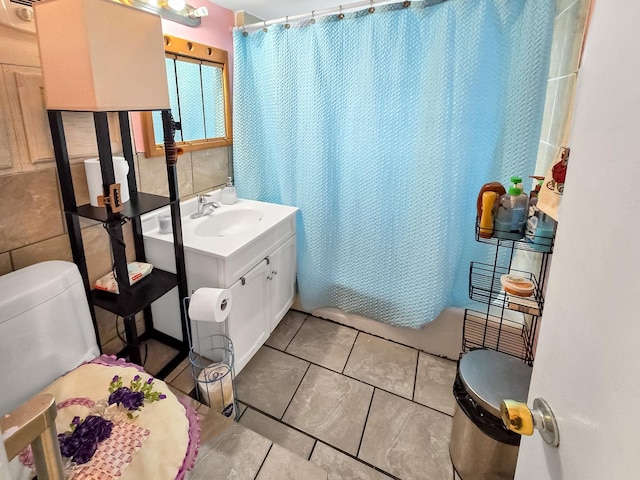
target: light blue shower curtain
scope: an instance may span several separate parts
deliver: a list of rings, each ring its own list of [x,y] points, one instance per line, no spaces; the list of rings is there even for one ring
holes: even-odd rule
[[[444,307],[466,303],[469,261],[485,259],[491,247],[474,242],[476,195],[483,183],[494,180],[506,183],[511,175],[532,175],[537,150],[546,85],[555,2],[551,0],[435,0],[413,3],[406,9],[400,3],[347,15],[342,21],[331,16],[287,28],[282,25],[248,34],[234,33],[234,173],[241,197],[298,206],[298,288],[305,308],[332,306],[398,326],[419,327],[435,318]]]

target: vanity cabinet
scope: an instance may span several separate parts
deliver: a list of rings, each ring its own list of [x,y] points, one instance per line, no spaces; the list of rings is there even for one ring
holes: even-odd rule
[[[279,247],[268,257],[269,263],[268,267],[269,273],[267,277],[269,294],[269,319],[270,333],[274,330],[294,302],[295,290],[296,240],[294,236],[289,238],[286,242]]]
[[[271,332],[271,321],[269,308],[265,308],[270,302],[270,290],[271,282],[269,278],[271,274],[267,259],[263,260],[229,287],[232,297],[232,307],[230,316],[228,321],[229,335],[234,345],[236,372],[240,371],[266,341]]]
[[[181,207],[185,214],[182,221],[187,285],[190,293],[201,287],[228,288],[232,294],[232,305],[227,323],[229,335],[234,345],[236,374],[240,372],[277,326],[293,303],[295,293],[296,253],[295,218],[297,209],[293,207],[241,200],[235,206],[224,205],[206,218],[190,219],[188,214],[195,210],[195,201],[187,201]],[[247,208],[261,210],[263,218],[255,228],[237,236],[204,238],[196,236],[197,226],[205,222],[215,222],[218,214],[223,215]],[[171,247],[171,237],[159,233],[157,227],[157,214],[142,219],[143,224],[145,251],[148,259],[154,266],[171,271],[173,267],[168,260]],[[172,336],[179,334],[177,320],[180,314],[177,307],[182,302],[176,291],[152,304],[153,317],[157,328]],[[197,335],[201,337],[225,331],[223,325],[197,321]]]

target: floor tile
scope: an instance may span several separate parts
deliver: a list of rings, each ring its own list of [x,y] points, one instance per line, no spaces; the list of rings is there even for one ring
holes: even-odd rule
[[[238,418],[242,418],[241,417],[245,412],[247,410],[247,406],[241,402],[238,401],[237,403],[238,407]]]
[[[192,407],[197,411],[199,410],[202,404],[195,399],[192,398],[187,395],[183,392],[177,389],[171,385],[168,385],[169,390],[179,399],[183,399],[187,398],[189,401]]]
[[[287,423],[325,442],[351,454],[356,455],[366,419],[373,391],[373,387],[315,365],[311,365],[283,418],[283,422]]]
[[[178,366],[174,368],[174,370],[167,375],[167,376],[164,380],[165,382],[170,383],[181,373],[183,372],[186,367],[190,365],[189,359],[188,357],[184,359],[183,359]]]
[[[172,373],[173,377],[171,380],[167,380],[171,385],[187,394],[191,393],[195,386],[195,382],[193,378],[192,369],[189,363],[185,368],[176,375],[174,375],[175,369]]]
[[[256,479],[257,480],[327,480],[327,473],[321,468],[315,464],[305,460],[284,448],[274,443]]]
[[[291,451],[304,459],[308,459],[315,443],[314,439],[298,431],[252,409],[248,409],[242,416],[239,423],[279,445]]]
[[[383,474],[361,462],[354,459],[323,443],[318,442],[311,457],[311,461],[323,468],[328,474],[328,480],[342,480],[346,479],[353,480],[387,480],[392,478]]]
[[[453,396],[452,389],[456,374],[456,363],[452,361],[440,358],[420,352],[417,371],[414,401],[451,415],[454,413],[455,401]]]
[[[189,474],[190,480],[210,480],[214,471],[221,478],[232,480],[246,480],[255,478],[271,446],[272,442],[244,427],[233,422],[213,438],[208,441],[201,443],[195,467]]]
[[[452,470],[448,450],[451,425],[451,417],[381,390],[376,389],[358,457],[363,460],[399,478],[415,480],[452,480]]]
[[[417,363],[418,351],[408,347],[360,332],[358,336],[344,371],[345,374],[409,399],[412,399]]]
[[[232,419],[212,410],[212,409],[207,406],[202,404],[197,410],[199,416],[201,432],[200,433],[201,443],[204,444],[218,435],[234,423]]]
[[[146,348],[146,362],[144,366],[145,370],[152,375],[156,375],[167,363],[175,357],[178,352],[177,350],[154,339],[150,339],[145,342]],[[143,361],[145,358],[145,347],[141,346],[141,354]]]
[[[346,362],[357,335],[357,331],[319,318],[309,316],[297,333],[287,348],[286,352],[330,369],[341,372]]]
[[[262,347],[245,367],[236,380],[236,392],[239,400],[246,404],[276,417],[281,418],[307,370],[309,363],[268,347]]]
[[[265,345],[284,351],[300,328],[307,316],[305,313],[289,310],[267,340]]]

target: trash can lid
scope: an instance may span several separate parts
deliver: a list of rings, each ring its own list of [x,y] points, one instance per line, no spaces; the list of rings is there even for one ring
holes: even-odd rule
[[[459,362],[459,375],[465,389],[471,397],[490,413],[500,418],[500,402],[504,399],[509,399],[526,402],[530,383],[532,368],[519,359],[506,354],[490,350],[480,349],[466,353]]]

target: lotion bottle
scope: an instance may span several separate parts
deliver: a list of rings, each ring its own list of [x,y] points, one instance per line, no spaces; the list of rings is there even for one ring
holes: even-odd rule
[[[236,188],[233,184],[232,177],[227,177],[227,182],[221,193],[221,203],[227,205],[231,205],[237,203],[237,195]]]

